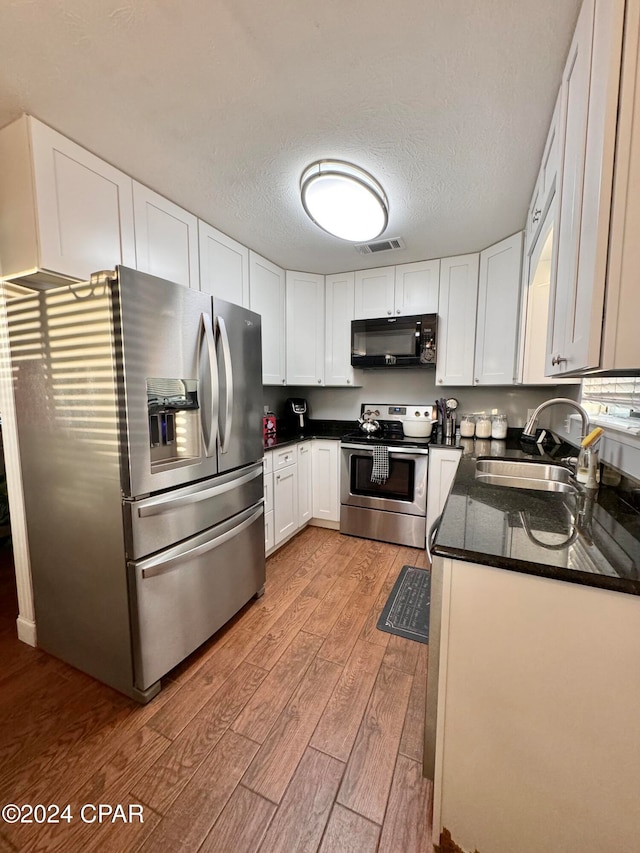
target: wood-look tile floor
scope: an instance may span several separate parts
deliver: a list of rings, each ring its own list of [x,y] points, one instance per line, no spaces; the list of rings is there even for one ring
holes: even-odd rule
[[[324,853],[431,853],[431,785],[421,775],[423,729],[428,646],[378,631],[375,624],[402,565],[427,565],[422,551],[342,536],[334,531],[308,527],[268,560],[266,592],[164,680],[161,694],[143,707],[44,653],[20,643],[15,636],[15,587],[10,565],[0,567],[0,803],[71,805],[72,822],[18,825],[0,821],[0,851],[209,851],[228,853],[320,851]],[[143,805],[143,823],[84,823],[78,818],[82,804]]]

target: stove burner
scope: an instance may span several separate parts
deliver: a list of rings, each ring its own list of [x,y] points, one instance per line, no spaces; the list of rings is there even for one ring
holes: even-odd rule
[[[422,437],[408,437],[404,436],[401,425],[393,425],[393,428],[387,429],[381,424],[381,431],[374,434],[368,434],[361,432],[356,432],[348,433],[342,436],[342,441],[346,442],[370,445],[402,446],[411,447],[425,447],[429,445],[434,436],[421,438]]]
[[[361,407],[361,414],[368,410],[380,412],[376,419],[380,426],[380,430],[372,433],[366,433],[360,430],[356,430],[343,436],[342,440],[346,442],[370,445],[380,445],[422,448],[426,449],[435,436],[421,437],[406,436],[403,429],[403,421],[422,421],[435,418],[435,407],[418,404],[399,404],[363,403]]]

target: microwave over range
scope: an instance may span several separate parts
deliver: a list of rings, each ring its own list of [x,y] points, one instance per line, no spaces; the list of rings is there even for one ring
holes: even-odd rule
[[[355,320],[351,324],[351,363],[353,367],[368,368],[397,367],[435,367],[436,359],[437,314],[424,314],[410,316]]]

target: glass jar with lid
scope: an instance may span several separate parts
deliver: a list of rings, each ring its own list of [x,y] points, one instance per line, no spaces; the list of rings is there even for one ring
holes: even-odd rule
[[[476,420],[474,415],[468,414],[462,414],[460,422],[460,434],[461,438],[472,438],[475,434]]]
[[[475,422],[476,437],[484,439],[487,439],[491,437],[492,427],[491,417],[484,413],[476,415]]]
[[[506,415],[502,413],[497,413],[492,415],[491,422],[491,436],[493,439],[504,440],[507,436],[507,430],[508,424]]]

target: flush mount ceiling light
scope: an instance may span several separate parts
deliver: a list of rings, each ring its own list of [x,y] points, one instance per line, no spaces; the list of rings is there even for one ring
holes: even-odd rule
[[[304,209],[313,222],[328,233],[345,240],[356,242],[372,240],[384,231],[388,223],[388,200],[380,184],[367,172],[353,164],[336,160],[320,160],[307,167],[302,174],[300,184],[301,199]]]

